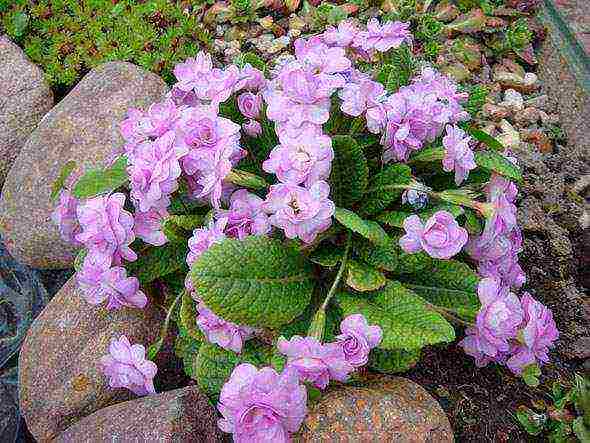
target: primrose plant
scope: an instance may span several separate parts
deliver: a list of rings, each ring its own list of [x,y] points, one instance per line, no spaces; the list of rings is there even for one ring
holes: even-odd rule
[[[138,394],[154,393],[155,359],[172,320],[177,325],[176,353],[183,359],[186,372],[218,405],[221,429],[240,441],[288,441],[307,415],[307,393],[363,376],[358,368],[388,373],[402,372],[416,363],[423,347],[456,340],[454,325],[467,328],[460,344],[479,366],[498,362],[533,383],[558,335],[550,310],[526,293],[520,298],[514,293],[526,280],[517,258],[523,244],[516,217],[517,184],[522,178],[516,162],[497,141],[473,126],[465,106],[470,97],[432,67],[399,66],[399,60],[410,60],[412,38],[407,23],[372,20],[363,28],[347,20],[317,36],[295,41],[293,57],[269,71],[254,54],[245,54],[231,66],[217,67],[203,51],[175,68],[176,83],[166,98],[145,110],[131,109],[120,127],[125,142],[104,167],[74,174],[77,165],[67,163],[53,191],[58,202],[53,217],[64,238],[82,247],[76,263],[78,285],[86,302],[112,309],[141,309],[156,303],[168,311],[159,340],[147,349],[123,336],[115,337],[101,363],[112,388],[126,387]]]

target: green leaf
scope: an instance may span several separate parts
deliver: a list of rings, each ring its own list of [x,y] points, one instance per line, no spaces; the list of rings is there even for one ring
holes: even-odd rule
[[[384,274],[377,269],[369,265],[353,260],[348,260],[346,284],[355,290],[363,292],[376,290],[384,286],[386,282],[386,278]]]
[[[337,206],[348,207],[360,200],[363,196],[368,185],[368,181],[369,171],[366,159],[362,149],[352,137],[348,136],[334,136],[332,139],[332,144],[335,156],[332,162],[332,169],[329,181],[330,182],[332,199]]]
[[[412,254],[406,253],[396,244],[399,251],[398,256],[398,265],[396,269],[392,270],[397,275],[413,274],[426,270],[432,263],[433,259],[423,251]]]
[[[80,271],[84,263],[84,261],[88,253],[88,250],[84,248],[79,251],[74,260],[74,268],[76,272]]]
[[[381,246],[375,245],[370,242],[363,239],[359,241],[355,241],[355,250],[361,259],[368,264],[378,269],[389,271],[395,271],[398,266],[398,254],[400,250],[392,239],[385,245]]]
[[[522,182],[522,174],[520,168],[507,159],[503,155],[493,151],[477,151],[475,154],[475,161],[478,166],[486,170],[497,173],[517,182]]]
[[[538,414],[529,408],[522,406],[516,411],[517,418],[520,423],[524,429],[529,435],[536,436],[540,435],[542,433],[548,418],[545,414]]]
[[[466,208],[464,212],[465,218],[465,222],[464,226],[471,235],[477,235],[481,234],[483,228],[481,220],[478,217],[475,212],[471,209]]]
[[[436,260],[432,259],[429,265],[409,276],[400,277],[404,285],[434,305],[453,311],[460,317],[469,320],[474,319],[480,307],[480,303],[477,294],[477,287],[480,280],[476,273],[465,264],[454,260]]]
[[[469,135],[476,140],[482,143],[494,151],[503,152],[505,148],[503,144],[495,138],[480,129],[471,126],[467,126],[466,130]]]
[[[378,245],[387,245],[389,238],[387,234],[379,224],[373,221],[365,220],[353,212],[349,210],[341,208],[336,208],[335,217],[340,223],[352,231],[368,239],[372,242]]]
[[[399,198],[404,190],[396,187],[402,185],[408,185],[412,179],[411,169],[407,165],[401,164],[394,164],[388,166],[374,177],[364,198],[360,213],[365,216],[376,214],[387,208],[392,202]]]
[[[240,169],[232,169],[229,173],[225,178],[226,181],[240,187],[257,190],[260,189],[265,189],[269,185],[263,178],[249,172],[238,170]]]
[[[123,185],[128,181],[128,175],[126,170],[127,160],[125,157],[120,157],[110,168],[102,169],[92,169],[88,171],[78,180],[73,189],[72,195],[77,198],[90,198],[102,194],[106,194]]]
[[[439,314],[430,309],[428,304],[419,296],[406,288],[399,282],[389,281],[383,289],[372,294],[372,297],[361,299],[350,294],[340,293],[337,298],[339,304],[343,311],[345,316],[357,313],[363,314],[369,323],[379,325],[383,332],[383,338],[379,348],[388,350],[403,349],[408,351],[419,349],[425,346],[445,342],[452,342],[455,338],[454,328]]]
[[[575,435],[577,436],[581,443],[590,443],[590,428],[585,425],[583,417],[577,417],[572,423],[572,429]]]
[[[185,262],[188,251],[188,246],[184,243],[168,243],[160,247],[154,247],[150,248],[144,253],[140,254],[138,260],[126,264],[126,268],[130,274],[135,275],[140,281],[142,286],[156,279],[181,270],[188,270]]]
[[[325,267],[332,267],[337,265],[341,261],[344,251],[342,248],[337,246],[330,242],[326,241],[321,243],[309,256],[309,260],[315,263]]]
[[[182,327],[188,336],[195,340],[203,341],[204,337],[196,322],[197,317],[196,304],[195,300],[185,291],[182,297],[178,318],[179,327]]]
[[[289,322],[302,313],[310,301],[314,284],[311,264],[294,249],[283,246],[280,241],[266,237],[251,236],[241,241],[234,239],[227,239],[209,248],[193,265],[191,275],[195,289],[206,305],[218,315],[231,322],[258,327],[276,328]]]
[[[439,162],[444,158],[444,154],[445,150],[439,147],[433,147],[429,148],[426,148],[418,151],[410,157],[409,162],[432,162],[434,161]]]
[[[403,211],[386,211],[378,215],[376,219],[380,222],[392,227],[403,228],[403,224],[406,218],[414,214],[409,212]]]
[[[66,181],[76,167],[76,162],[72,160],[66,163],[62,168],[57,179],[53,182],[50,198],[53,200],[55,200],[64,186]]]
[[[539,386],[540,382],[539,377],[541,375],[541,371],[538,365],[536,364],[530,364],[523,369],[522,376],[523,381],[530,387],[535,387]]]
[[[377,348],[373,348],[369,356],[369,361],[368,365],[370,369],[386,374],[395,374],[407,371],[417,364],[420,358],[421,353],[419,349],[409,350],[385,350]]]
[[[166,220],[180,227],[185,230],[190,231],[200,226],[202,226],[204,218],[202,215],[194,214],[192,215],[172,215],[168,216]]]

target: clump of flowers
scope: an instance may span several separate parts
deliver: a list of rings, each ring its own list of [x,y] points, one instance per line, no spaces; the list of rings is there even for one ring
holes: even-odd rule
[[[548,352],[558,336],[550,311],[527,293],[520,299],[513,291],[525,282],[518,260],[522,240],[516,219],[515,201],[520,173],[509,154],[488,150],[479,140],[463,106],[467,97],[451,79],[426,66],[399,88],[387,80],[389,59],[412,43],[407,23],[370,21],[365,29],[347,20],[322,34],[295,41],[295,58],[276,67],[270,77],[263,63],[250,55],[238,64],[220,67],[203,51],[175,68],[177,81],[166,99],[144,110],[132,110],[120,126],[124,142],[106,168],[84,177],[60,190],[54,219],[64,237],[83,246],[76,265],[81,295],[91,304],[107,303],[108,309],[140,309],[154,303],[169,310],[161,338],[148,349],[151,360],[158,352],[171,319],[178,325],[177,351],[186,363],[186,372],[216,402],[223,417],[219,426],[237,441],[288,441],[306,416],[307,389],[324,389],[331,383],[348,383],[365,367],[387,373],[403,372],[413,364],[400,358],[400,352],[417,353],[422,347],[456,340],[453,324],[469,325],[461,345],[480,367],[494,361],[525,377],[548,360]],[[112,387],[126,387],[139,394],[153,393],[154,368],[140,348],[121,338],[102,363]],[[222,389],[215,378],[222,372],[229,377]],[[461,297],[437,297],[441,291]]]

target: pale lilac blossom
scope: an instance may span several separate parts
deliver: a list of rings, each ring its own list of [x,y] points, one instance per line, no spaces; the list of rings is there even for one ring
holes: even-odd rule
[[[367,30],[359,32],[355,39],[354,45],[359,47],[366,51],[375,50],[379,52],[385,52],[393,48],[399,48],[405,42],[409,44],[413,40],[409,28],[409,23],[394,21],[395,22],[387,21],[382,26],[376,18],[371,18],[367,24]]]
[[[278,351],[287,357],[287,361],[286,366],[296,370],[301,380],[308,382],[320,389],[325,389],[331,379],[343,382],[347,380],[350,373],[355,369],[346,359],[342,346],[337,343],[331,343],[323,344],[313,337],[306,337],[294,336],[288,341],[282,337],[278,339],[277,346]]]
[[[76,198],[74,198],[68,189],[62,189],[59,194],[58,203],[52,213],[51,218],[53,222],[58,228],[61,238],[67,242],[77,246],[82,244],[75,237],[81,232],[81,228],[77,218],[77,209],[79,202]]]
[[[516,335],[517,329],[523,318],[523,311],[518,297],[503,286],[497,279],[486,278],[481,280],[478,286],[478,295],[481,303],[481,307],[476,318],[476,324],[466,330],[467,337],[459,343],[467,354],[475,358],[476,365],[482,367],[493,361],[503,363],[508,355],[511,347],[510,342]]]
[[[262,208],[264,201],[256,195],[251,193],[244,189],[236,190],[231,196],[229,210],[218,210],[218,217],[223,218],[227,218],[227,224],[225,228],[225,232],[227,236],[242,240],[250,235],[265,235],[270,232],[271,228],[268,216]]]
[[[77,207],[77,215],[81,228],[81,232],[75,236],[76,240],[85,245],[90,254],[100,254],[105,256],[112,257],[113,264],[117,265],[121,264],[122,260],[135,261],[137,257],[136,253],[130,249],[129,245],[134,241],[135,235],[133,231],[134,222],[133,215],[124,209],[125,195],[121,193],[115,193],[105,196],[101,196],[90,199]]]
[[[344,20],[339,23],[337,27],[332,26],[328,26],[322,35],[324,42],[329,45],[341,47],[347,47],[351,45],[359,30],[357,26],[350,20]]]
[[[153,208],[145,212],[137,211],[134,215],[134,229],[135,235],[147,243],[156,246],[162,246],[168,241],[162,230],[162,222],[169,214],[165,208]]]
[[[559,335],[551,310],[539,302],[533,299],[529,293],[525,292],[521,301],[524,314],[524,318],[517,337],[517,342],[511,350],[512,355],[507,362],[507,366],[516,374],[520,375],[525,368],[529,365],[537,363],[541,365],[549,361],[548,350],[552,348]]]
[[[250,327],[238,325],[225,320],[218,316],[212,311],[201,301],[197,306],[198,315],[196,322],[199,328],[203,333],[209,342],[236,353],[240,353],[245,342],[253,336],[255,329]]]
[[[295,138],[283,137],[282,144],[277,146],[272,150],[268,159],[262,163],[262,167],[266,172],[275,174],[281,182],[297,184],[302,183],[309,186],[318,181],[327,179],[330,175],[331,163],[334,157],[331,139],[325,135],[316,135],[314,131],[306,131]]]
[[[192,237],[188,241],[189,251],[186,258],[186,262],[189,267],[208,249],[214,244],[220,242],[226,238],[224,231],[228,223],[228,219],[225,216],[215,221],[211,221],[207,227],[194,229]]]
[[[438,211],[424,224],[417,215],[413,215],[405,219],[403,226],[406,232],[404,236],[400,238],[399,243],[402,249],[408,253],[415,253],[423,250],[432,257],[442,259],[448,259],[460,252],[460,251],[467,242],[468,234],[464,228],[460,227],[452,215],[446,211]]]
[[[444,157],[442,161],[443,170],[450,172],[454,170],[455,174],[455,182],[458,187],[468,176],[469,171],[477,167],[474,158],[474,154],[469,146],[470,138],[462,129],[454,125],[447,125],[446,130],[446,134],[443,138],[443,147],[445,148]]]
[[[236,443],[256,443],[260,442],[277,443],[287,443],[291,441],[290,435],[298,431],[307,413],[307,392],[305,387],[299,383],[299,379],[295,370],[287,368],[279,375],[274,369],[267,367],[259,370],[254,366],[248,363],[243,363],[235,367],[229,379],[223,386],[217,407],[223,417],[218,423],[220,429],[225,432],[233,434],[233,438]]]
[[[339,92],[339,97],[342,101],[340,108],[342,112],[350,116],[357,117],[369,109],[377,107],[378,109],[382,101],[385,97],[385,91],[384,86],[380,83],[368,79],[357,83],[348,82]]]
[[[380,327],[376,325],[369,325],[365,317],[360,314],[353,314],[348,316],[341,322],[340,326],[341,334],[336,337],[336,341],[342,348],[346,361],[355,368],[359,368],[367,364],[369,356],[370,350],[378,346],[382,338],[382,331]]]
[[[296,57],[306,71],[316,74],[333,74],[345,72],[351,68],[352,64],[350,60],[346,55],[345,49],[338,47],[331,47],[325,44],[320,36],[315,36],[307,39],[299,38],[294,43]]]
[[[81,268],[77,274],[77,280],[83,296],[86,301],[91,304],[97,305],[107,301],[107,309],[114,310],[124,307],[143,308],[146,306],[148,301],[146,296],[139,288],[139,282],[137,278],[133,277],[128,277],[125,268],[117,266],[111,267],[110,257],[99,254],[95,254],[89,253],[86,257]]]
[[[144,346],[139,344],[132,345],[126,336],[122,335],[118,340],[113,338],[109,346],[109,354],[101,358],[100,362],[103,373],[109,378],[109,386],[112,388],[126,388],[139,395],[155,394],[155,389],[153,384],[153,380],[157,372],[157,366],[151,361],[146,359],[146,352]]]
[[[241,90],[246,90],[254,92],[263,90],[267,83],[267,81],[264,76],[263,72],[256,68],[252,67],[248,62],[240,71],[238,76],[238,80],[234,86],[234,91],[237,92]]]
[[[154,139],[163,135],[172,129],[179,116],[179,110],[172,99],[167,99],[162,102],[152,104],[146,112],[133,108],[128,111],[128,117],[121,123],[120,128],[121,133],[126,141],[132,145],[145,141],[149,139]]]
[[[246,117],[250,119],[259,119],[261,111],[263,102],[261,94],[256,94],[249,92],[244,92],[238,96],[237,101],[238,107],[241,113]]]
[[[298,185],[290,184],[279,184],[271,186],[263,207],[266,212],[270,214],[270,224],[284,230],[286,238],[298,238],[307,243],[313,242],[318,234],[329,228],[332,223],[332,217],[335,211],[335,205],[329,198],[330,187],[324,180],[315,183],[308,189]]]

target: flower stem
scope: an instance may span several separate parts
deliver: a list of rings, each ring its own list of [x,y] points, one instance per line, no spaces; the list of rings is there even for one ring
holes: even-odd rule
[[[347,231],[347,239],[344,254],[342,259],[341,264],[335,279],[320,309],[324,311],[327,307],[329,302],[333,296],[341,280],[345,270],[347,263],[352,241],[352,235],[351,231]]]
[[[154,343],[148,347],[147,358],[153,360],[161,348],[168,333],[168,327],[174,310],[179,301],[184,295],[185,291],[183,289],[179,294],[174,301],[168,310],[166,317],[161,329],[159,339]]]
[[[436,312],[440,314],[448,320],[453,323],[466,327],[473,327],[474,325],[473,323],[463,320],[456,316],[454,312],[450,310],[443,307],[427,303],[429,309]]]

